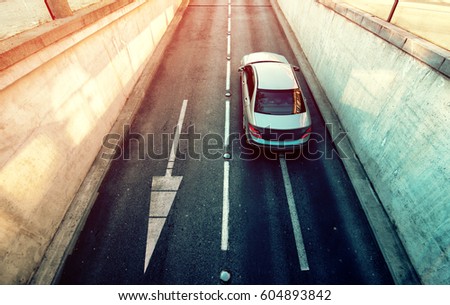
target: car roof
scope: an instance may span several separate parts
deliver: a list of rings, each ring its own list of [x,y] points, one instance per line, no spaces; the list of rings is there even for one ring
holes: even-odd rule
[[[298,88],[298,86],[294,73],[290,64],[277,62],[262,62],[253,64],[254,69],[255,69],[258,82],[258,89],[279,90],[283,90],[294,89]]]
[[[254,63],[263,62],[275,62],[288,63],[287,59],[283,56],[282,55],[270,52],[254,52],[256,53],[251,53],[244,56],[242,62],[243,65],[246,65]]]

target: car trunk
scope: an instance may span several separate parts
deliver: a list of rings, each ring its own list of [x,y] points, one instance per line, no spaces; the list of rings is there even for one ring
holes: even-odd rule
[[[271,115],[267,114],[255,113],[255,126],[259,131],[261,135],[264,140],[283,141],[296,140],[300,138],[304,134],[311,124],[310,119],[306,112],[301,114],[281,115]]]

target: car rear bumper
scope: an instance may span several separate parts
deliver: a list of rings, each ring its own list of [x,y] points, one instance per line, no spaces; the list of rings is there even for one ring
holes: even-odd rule
[[[290,151],[294,150],[301,149],[306,145],[310,137],[310,135],[309,135],[304,138],[298,140],[282,141],[275,141],[267,140],[255,137],[248,133],[246,135],[248,143],[262,148],[267,148],[279,151]]]

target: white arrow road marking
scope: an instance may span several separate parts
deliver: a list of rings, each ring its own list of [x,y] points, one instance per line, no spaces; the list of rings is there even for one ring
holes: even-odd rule
[[[184,100],[180,114],[171,151],[166,169],[166,175],[153,177],[152,182],[148,229],[145,259],[144,272],[145,273],[148,267],[151,258],[172,205],[182,180],[183,176],[172,176],[172,171],[176,158],[176,152],[179,144],[180,134],[186,111],[188,101]]]

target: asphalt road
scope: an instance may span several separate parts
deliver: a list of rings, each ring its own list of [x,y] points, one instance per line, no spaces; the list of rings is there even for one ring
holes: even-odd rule
[[[268,1],[232,1],[192,0],[168,48],[130,130],[130,136],[105,178],[98,196],[72,254],[68,257],[59,284],[219,284],[222,269],[231,273],[231,284],[393,284],[392,279],[354,190],[301,73],[299,75],[312,116],[314,133],[309,147],[303,152],[283,155],[250,149],[240,141],[242,121],[238,67],[243,54],[258,51],[269,51],[283,54],[295,65],[295,58]],[[231,154],[231,159],[222,158],[225,151]],[[176,158],[170,158],[173,146]],[[225,134],[230,134],[228,145]]]

